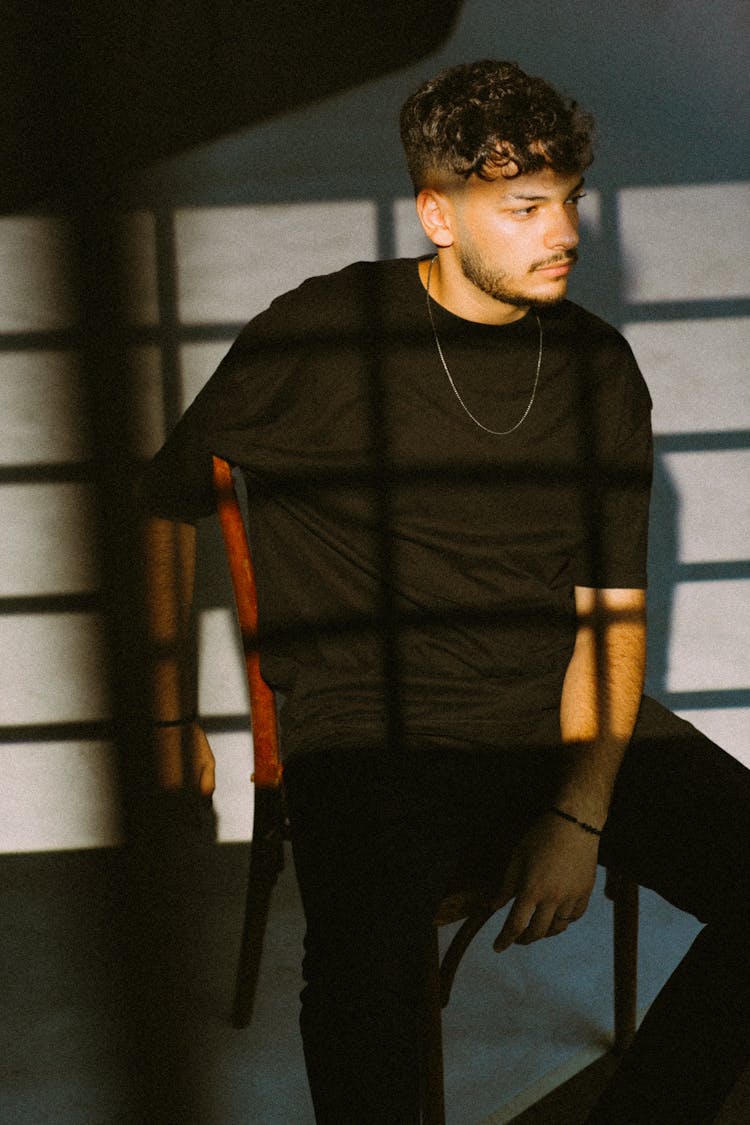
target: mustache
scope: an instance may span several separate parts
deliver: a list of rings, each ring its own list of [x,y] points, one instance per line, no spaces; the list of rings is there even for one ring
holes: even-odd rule
[[[548,259],[532,264],[531,271],[549,268],[558,265],[568,264],[572,265],[576,263],[578,259],[578,251],[574,249],[562,255],[556,255]]]

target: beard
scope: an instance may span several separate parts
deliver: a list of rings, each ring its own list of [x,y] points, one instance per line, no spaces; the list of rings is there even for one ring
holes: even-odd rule
[[[521,285],[509,283],[508,275],[501,272],[493,271],[487,267],[475,246],[463,246],[459,252],[459,264],[466,279],[484,293],[496,300],[515,307],[525,308],[531,305],[539,307],[547,307],[556,305],[566,298],[567,284],[558,295],[545,297],[524,290]],[[575,263],[577,259],[577,251],[573,249],[565,254],[534,263],[529,270],[532,274],[536,269],[566,262]]]

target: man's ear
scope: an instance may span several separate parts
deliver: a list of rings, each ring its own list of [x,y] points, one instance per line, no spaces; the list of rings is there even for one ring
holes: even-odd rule
[[[447,196],[430,188],[419,191],[416,200],[417,213],[423,228],[428,238],[438,247],[449,247],[453,242],[453,208]]]

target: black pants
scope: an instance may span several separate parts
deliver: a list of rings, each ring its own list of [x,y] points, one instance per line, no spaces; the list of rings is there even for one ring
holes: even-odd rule
[[[286,777],[296,867],[307,921],[301,1023],[309,1079],[318,1125],[412,1125],[417,1122],[419,1020],[428,940],[436,905],[459,876],[468,871],[498,881],[516,839],[551,802],[563,763],[555,750],[494,753],[426,747],[391,755],[354,749],[315,753],[289,762]],[[597,1125],[700,1125],[711,1121],[750,1054],[750,855],[750,772],[689,725],[649,700],[644,700],[634,737],[621,769],[599,859],[707,923],[655,1002],[609,1091],[589,1120]]]

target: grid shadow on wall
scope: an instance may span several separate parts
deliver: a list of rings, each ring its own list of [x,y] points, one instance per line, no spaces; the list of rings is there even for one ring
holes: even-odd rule
[[[82,422],[82,390],[75,362],[81,339],[72,324],[65,221],[43,214],[1,220],[5,264],[0,343],[0,395],[6,423],[0,460],[0,505],[8,539],[0,576],[0,623],[6,656],[0,736],[16,783],[28,790],[16,800],[28,807],[30,789],[40,810],[41,835],[22,837],[16,847],[91,846],[117,838],[115,788],[108,747],[112,733],[101,676],[102,606],[90,548],[93,477]],[[357,258],[411,251],[402,224],[408,201],[385,198],[271,207],[142,211],[124,220],[123,258],[130,281],[131,343],[144,457],[152,453],[246,319],[267,299],[311,273]],[[722,559],[719,545],[708,559],[685,558],[681,545],[681,484],[672,479],[683,464],[723,465],[730,474],[750,449],[750,430],[739,412],[734,424],[674,430],[657,425],[657,520],[651,601],[652,639],[650,690],[674,709],[694,711],[750,708],[750,688],[736,677],[725,687],[715,661],[706,655],[704,681],[682,686],[671,672],[675,619],[692,611],[682,595],[711,585],[740,602],[750,575],[750,560],[738,549]],[[639,299],[640,280],[612,295],[608,314],[630,337],[658,402],[662,392],[675,393],[667,372],[661,385],[659,340],[688,325],[718,339],[750,317],[750,301],[739,295]],[[225,270],[222,254],[206,257],[207,242],[223,221],[230,240],[236,226],[265,224],[270,242],[287,237],[296,245],[295,276],[282,270],[269,283],[255,235],[247,238],[256,255],[243,261],[258,277],[257,308],[251,279],[247,312],[224,319],[190,313],[201,306],[201,288],[191,289],[191,279]],[[66,843],[51,828],[59,813],[41,809],[45,799],[54,803],[51,775],[73,779],[84,827]],[[599,235],[604,245],[621,247],[627,206],[613,194],[599,199]],[[205,726],[214,735],[244,730],[247,718],[241,706],[209,710]],[[327,238],[318,221],[315,238],[299,252],[300,220],[310,206],[328,218],[330,237],[323,254],[315,239]],[[720,400],[734,372],[723,372],[719,356],[708,396],[697,387],[697,403]],[[335,230],[359,230],[354,242],[335,238]],[[219,608],[209,595],[203,610]],[[242,245],[234,263],[243,269]]]

